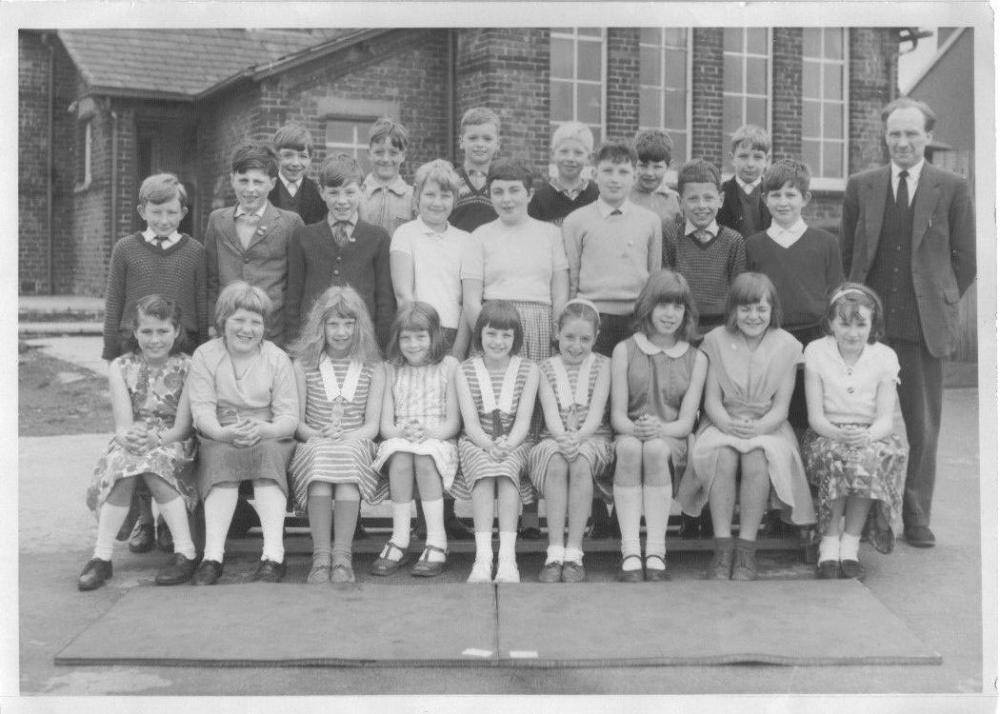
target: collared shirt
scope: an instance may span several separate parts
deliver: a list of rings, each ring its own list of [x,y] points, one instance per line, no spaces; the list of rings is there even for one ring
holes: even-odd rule
[[[156,241],[156,233],[148,227],[142,234],[146,242],[159,247],[165,250],[171,247],[180,241],[181,235],[179,232],[175,231],[169,235],[166,239],[161,242]]]
[[[358,213],[356,211],[350,218],[345,221],[348,225],[345,228],[349,241],[354,242],[355,240],[353,234],[359,219]],[[335,219],[332,213],[328,213],[327,217],[327,221],[331,229],[334,230],[337,224],[342,221]]]
[[[265,201],[259,208],[251,213],[245,210],[241,205],[237,204],[235,211],[234,218],[238,218],[245,215],[251,216],[249,215],[255,216],[259,219],[262,218],[267,207],[267,201]]]
[[[703,228],[699,228],[692,224],[690,220],[685,220],[685,224],[684,235],[687,236],[693,235],[699,231],[704,231],[709,233],[713,238],[717,236],[720,229],[717,221],[713,219],[712,223]]]
[[[463,166],[471,184],[478,189],[482,189],[485,185],[487,180],[487,173],[471,167],[469,166]]]
[[[778,244],[785,248],[789,247],[799,240],[808,228],[804,220],[800,216],[797,221],[787,229],[783,228],[773,221],[770,227],[766,231],[767,235]]]
[[[616,207],[610,205],[602,198],[598,198],[595,205],[599,214],[603,219],[607,219],[616,211],[621,214],[627,213],[631,207],[632,204],[626,199],[620,206]]]
[[[414,299],[431,304],[438,312],[442,327],[457,329],[460,321],[462,297],[461,274],[462,255],[466,245],[471,241],[470,234],[447,223],[445,232],[436,231],[418,218],[403,224],[393,234],[390,245],[390,253],[403,253],[412,259]]]
[[[288,192],[290,196],[295,197],[298,191],[301,186],[301,178],[297,181],[293,182],[286,179],[284,175],[279,173],[279,177]]]
[[[359,208],[360,218],[368,223],[380,226],[391,236],[398,227],[414,218],[413,197],[413,189],[398,174],[388,183],[382,183],[372,174],[368,174],[361,185],[362,196]]]
[[[555,191],[565,196],[571,200],[575,200],[586,188],[588,185],[588,180],[581,176],[576,185],[569,188],[564,188],[556,181],[550,181],[550,184]]]
[[[741,188],[744,193],[748,195],[752,193],[762,181],[762,177],[760,177],[752,183],[747,183],[743,181],[737,175],[736,178],[737,185]]]
[[[674,345],[669,347],[656,345],[643,332],[638,332],[634,334],[636,346],[644,353],[652,356],[661,353],[675,359],[683,356],[690,346],[689,343],[683,340],[677,340]]]
[[[916,165],[906,170],[908,174],[907,181],[909,204],[907,205],[912,205],[913,200],[924,163],[922,158]],[[899,181],[899,175],[904,169],[893,163],[891,165],[893,196],[897,196]]]

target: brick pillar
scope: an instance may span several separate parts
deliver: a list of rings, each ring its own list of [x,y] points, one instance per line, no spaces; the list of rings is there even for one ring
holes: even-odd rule
[[[802,109],[802,28],[775,28],[773,32],[772,56],[772,156],[774,160],[788,158],[799,159],[801,155]]]
[[[608,28],[607,35],[606,127],[605,134],[610,139],[631,140],[639,127],[639,28]]]
[[[501,120],[501,140],[500,157],[524,160],[537,172],[542,173],[548,161],[549,122],[549,31],[545,28],[483,28],[458,30],[456,60],[456,135],[460,130],[460,118],[466,110],[475,106],[485,106],[497,112]],[[461,163],[461,153],[456,148],[456,163]],[[457,145],[459,136],[450,138]]]
[[[886,163],[888,159],[883,137],[883,130],[880,114],[882,107],[894,98],[897,92],[896,79],[898,41],[895,28],[851,28],[850,32],[849,95],[850,99],[849,122],[849,172],[853,173]]]
[[[692,145],[691,156],[702,158],[720,167],[724,164],[721,154],[723,121],[722,114],[723,28],[695,28],[693,32],[692,49],[692,106],[696,108],[692,121]]]

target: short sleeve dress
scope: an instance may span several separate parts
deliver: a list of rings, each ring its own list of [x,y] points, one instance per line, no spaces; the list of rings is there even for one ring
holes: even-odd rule
[[[190,437],[183,440],[159,446],[143,454],[132,454],[112,439],[107,448],[96,464],[86,498],[88,507],[97,514],[114,486],[119,480],[145,473],[152,473],[161,478],[181,495],[188,510],[193,510],[198,502],[194,473],[195,439]],[[109,369],[118,372],[124,380],[131,399],[133,420],[146,423],[148,429],[156,433],[163,433],[174,426],[178,406],[191,362],[189,356],[182,354],[170,355],[162,367],[150,367],[139,353],[131,352],[120,356],[111,362]]]
[[[691,455],[692,467],[684,475],[677,497],[685,514],[698,516],[708,500],[708,495],[717,473],[721,448],[731,448],[742,454],[761,448],[767,461],[772,488],[771,506],[783,510],[784,518],[799,526],[815,523],[815,513],[795,434],[787,419],[773,432],[748,439],[742,439],[722,432],[706,415],[697,433]],[[707,333],[701,347],[708,357],[710,373],[714,374],[721,387],[723,405],[729,414],[738,417],[759,418],[768,412],[783,380],[794,371],[802,356],[802,346],[793,336],[781,329],[768,329],[757,348],[751,351],[740,333],[720,326]]]
[[[391,369],[392,388],[396,423],[414,421],[426,428],[440,426],[446,419],[448,385],[458,364],[454,357],[446,356],[441,362],[431,365],[413,366],[406,364]],[[401,452],[428,456],[432,458],[446,490],[451,489],[458,467],[458,451],[455,438],[444,440],[427,438],[419,443],[400,437],[387,439],[380,444],[372,468],[380,472],[393,454]]]
[[[824,534],[831,518],[830,503],[839,498],[858,496],[874,499],[875,507],[870,510],[865,533],[876,549],[885,554],[892,551],[895,541],[893,526],[899,524],[908,453],[907,447],[896,433],[862,447],[849,447],[842,442],[821,436],[809,428],[803,436],[802,453],[810,482],[817,486],[819,507],[817,535]],[[818,375],[822,384],[824,413],[837,426],[854,425],[864,428],[870,426],[876,416],[876,396],[879,385],[884,382],[898,383],[899,365],[895,352],[889,347],[880,343],[866,345],[856,363],[849,366],[841,357],[834,338],[827,336],[811,342],[805,349],[806,369]]]
[[[583,363],[574,367],[566,367],[559,354],[539,363],[542,378],[546,379],[555,394],[563,427],[574,430],[580,427],[587,417],[599,373],[608,360],[605,356],[592,352]],[[610,427],[606,408],[602,422],[593,435],[580,443],[579,457],[587,461],[598,495],[609,504],[613,502],[612,485],[608,472],[613,456]],[[532,484],[538,493],[543,493],[549,463],[554,456],[560,453],[559,446],[546,429],[541,432],[541,441],[533,447],[529,455],[528,470]]]
[[[487,433],[496,436],[498,431],[508,433],[513,425],[524,387],[533,365],[529,360],[513,356],[504,372],[488,372],[482,357],[473,357],[462,363],[460,367],[469,385],[481,426]],[[514,449],[504,461],[496,462],[463,432],[458,443],[460,471],[454,480],[450,493],[457,499],[471,500],[471,489],[475,482],[485,478],[508,478],[518,487],[522,503],[530,503],[536,498],[533,488],[525,473],[532,443],[527,440]],[[484,404],[484,393],[487,389],[489,393]]]
[[[314,482],[337,484],[349,483],[357,485],[363,498],[370,503],[380,503],[388,494],[388,484],[379,484],[379,477],[372,464],[376,451],[374,442],[370,439],[333,440],[325,437],[316,437],[297,444],[290,468],[290,473],[296,505],[304,511],[307,507],[309,485]],[[381,369],[379,365],[348,360],[332,359],[324,355],[316,368],[304,368],[306,386],[305,423],[312,428],[321,429],[335,419],[339,419],[345,431],[357,429],[364,423],[371,383],[375,369]]]

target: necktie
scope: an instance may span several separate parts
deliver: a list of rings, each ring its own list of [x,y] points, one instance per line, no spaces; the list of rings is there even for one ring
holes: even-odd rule
[[[612,216],[622,215],[622,211],[618,209],[614,209],[610,214]]]
[[[896,194],[896,208],[898,212],[906,212],[909,208],[908,172],[904,170],[899,173],[899,179]]]
[[[336,221],[332,229],[333,237],[337,246],[342,247],[348,243],[349,239],[348,229],[351,225],[349,221]]]
[[[156,235],[158,236],[154,236],[153,240],[156,246],[162,250],[165,250],[165,243],[169,240],[169,236],[162,236]]]

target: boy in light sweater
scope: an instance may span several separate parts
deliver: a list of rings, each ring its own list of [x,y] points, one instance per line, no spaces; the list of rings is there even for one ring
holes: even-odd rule
[[[562,226],[563,239],[569,264],[570,298],[579,297],[589,299],[597,305],[600,315],[600,330],[593,350],[610,357],[615,345],[632,334],[630,322],[635,300],[651,273],[661,268],[662,246],[662,232],[660,219],[656,214],[629,201],[628,197],[635,181],[636,153],[630,145],[622,142],[606,142],[599,148],[596,158],[596,180],[599,196],[597,201],[574,211],[567,216]]]

